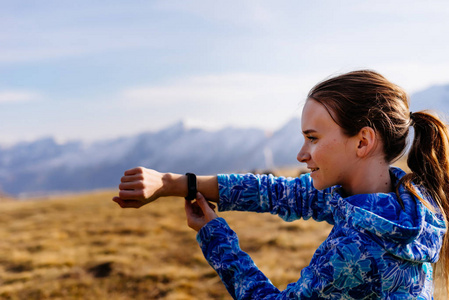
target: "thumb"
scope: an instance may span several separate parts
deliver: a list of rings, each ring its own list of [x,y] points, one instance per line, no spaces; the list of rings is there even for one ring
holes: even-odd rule
[[[198,192],[197,192],[196,196],[196,200],[198,204],[203,212],[204,215],[210,220],[216,218],[217,216],[214,211],[209,205],[209,204],[202,194]]]
[[[185,200],[185,211],[187,216],[189,216],[193,214],[193,211],[191,202],[189,200]]]

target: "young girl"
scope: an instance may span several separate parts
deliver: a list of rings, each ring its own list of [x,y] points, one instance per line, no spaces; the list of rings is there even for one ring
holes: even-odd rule
[[[206,258],[219,275],[232,297],[240,299],[433,299],[433,265],[436,261],[446,288],[449,268],[449,242],[446,234],[449,211],[449,135],[446,125],[436,117],[425,112],[410,112],[406,92],[373,71],[361,70],[352,72],[329,79],[313,87],[304,106],[301,122],[305,142],[297,157],[300,162],[306,163],[311,172],[298,178],[274,177],[270,175],[237,174],[196,177],[196,203],[186,200],[185,207],[189,226],[198,231],[197,239]],[[218,218],[206,200],[217,202],[219,211],[235,210],[273,213],[288,221],[313,218],[318,221],[326,221],[334,226],[329,236],[317,249],[309,265],[301,271],[301,278],[281,292],[260,272],[249,256],[240,249],[237,237],[223,218]],[[139,207],[163,196],[185,196],[195,190],[195,178],[141,168],[126,171],[121,181],[119,197],[113,199],[122,207]],[[406,151],[408,134],[412,125],[414,129],[414,137],[408,157],[409,174],[390,165]]]

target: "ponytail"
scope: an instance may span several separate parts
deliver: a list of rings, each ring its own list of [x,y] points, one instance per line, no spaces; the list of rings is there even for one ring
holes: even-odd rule
[[[407,189],[421,200],[425,206],[432,208],[432,204],[419,197],[412,185],[412,182],[425,188],[427,192],[435,202],[444,217],[447,229],[449,222],[449,134],[448,127],[437,117],[423,111],[410,114],[411,124],[414,128],[414,139],[408,157],[407,163],[412,173],[408,174],[402,178],[402,182]],[[443,283],[446,290],[445,292],[449,295],[449,235],[447,232],[444,238],[439,260],[436,266],[436,273],[441,274]]]

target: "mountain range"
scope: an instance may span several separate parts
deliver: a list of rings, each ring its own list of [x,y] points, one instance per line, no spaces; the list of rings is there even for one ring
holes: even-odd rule
[[[279,130],[270,135],[260,129],[225,128],[217,131],[208,131],[196,128],[188,128],[182,121],[158,132],[148,132],[133,136],[96,142],[89,145],[79,142],[59,144],[52,138],[41,139],[33,142],[20,143],[8,148],[0,149],[0,189],[7,194],[30,196],[58,192],[79,191],[103,188],[117,187],[124,170],[138,166],[144,166],[165,172],[185,173],[187,171],[199,174],[215,174],[219,172],[234,172],[278,166],[291,165],[295,163],[295,153],[301,145],[300,124],[299,119],[292,119]]]
[[[297,165],[296,156],[302,143],[299,118],[289,120],[281,129],[269,134],[261,129],[254,128],[248,129],[230,127],[215,131],[209,131],[197,128],[188,128],[183,121],[157,132],[147,132],[132,136],[100,141],[89,144],[78,141],[57,144],[53,138],[46,138],[31,142],[24,142],[8,147],[0,147],[0,191],[15,196],[32,196],[60,192],[75,192],[96,189],[117,187],[124,170],[137,166],[145,166],[164,172],[184,173],[188,171],[200,174],[214,174],[222,172],[244,172],[257,169],[262,170]],[[449,116],[449,85],[442,85],[428,88],[411,96],[411,111],[418,111],[426,108],[440,111]]]

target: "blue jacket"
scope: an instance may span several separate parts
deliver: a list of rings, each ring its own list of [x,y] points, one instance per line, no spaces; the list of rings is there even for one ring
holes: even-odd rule
[[[432,264],[437,261],[446,229],[444,221],[439,211],[433,212],[416,199],[400,185],[399,193],[406,209],[401,208],[395,193],[360,194],[344,198],[339,192],[339,187],[330,188],[320,191],[313,187],[312,180],[307,173],[299,178],[274,177],[270,175],[218,175],[220,199],[218,207],[220,211],[234,210],[273,213],[288,221],[313,218],[318,221],[326,221],[334,226],[328,237],[317,249],[309,265],[302,270],[300,279],[295,283],[290,283],[284,291],[279,291],[257,267],[249,256],[240,249],[237,236],[229,227],[224,219],[218,218],[209,222],[198,232],[197,239],[205,257],[221,278],[233,299],[433,299]],[[396,181],[406,173],[397,168],[390,168]],[[429,202],[433,203],[432,199],[426,198]]]

